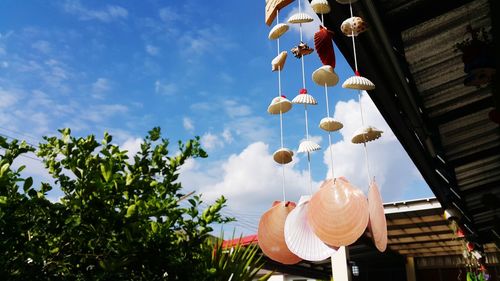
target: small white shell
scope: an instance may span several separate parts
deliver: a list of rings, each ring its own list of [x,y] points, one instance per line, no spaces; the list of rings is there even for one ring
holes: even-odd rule
[[[375,85],[368,79],[364,77],[360,76],[352,76],[345,81],[342,86],[344,88],[354,89],[359,90],[371,90],[375,89]]]
[[[315,13],[320,14],[328,14],[330,11],[331,10],[327,0],[312,0],[311,2],[311,6]]]
[[[308,203],[311,197],[312,196],[302,196],[296,208],[291,211],[286,218],[284,230],[285,241],[290,251],[302,259],[310,261],[322,261],[332,256],[336,251],[335,249],[331,248],[325,244],[314,234],[307,221]]]
[[[351,37],[352,36],[356,36],[363,32],[367,30],[367,25],[364,20],[360,17],[351,17],[343,21],[340,28],[344,35]]]
[[[306,13],[295,13],[297,14],[293,14],[288,20],[289,23],[296,24],[312,22],[313,20],[313,18],[309,15]]]
[[[271,63],[272,65],[272,71],[279,71],[283,70],[286,61],[287,55],[287,51],[283,51],[273,59]]]
[[[280,37],[289,30],[289,26],[287,24],[283,23],[278,23],[280,24],[277,24],[271,29],[269,34],[268,37],[270,40],[274,40],[279,38]]]
[[[286,98],[282,96],[278,97],[275,97],[271,102],[267,109],[268,113],[273,114],[287,113],[292,107],[292,103]]]
[[[324,65],[315,70],[312,75],[312,78],[315,83],[321,86],[330,86],[334,86],[338,83],[339,79],[338,75],[335,73],[333,67],[329,65]]]
[[[343,4],[348,4],[357,2],[357,0],[336,0],[338,3]]]
[[[289,149],[285,148],[281,148],[279,149],[273,153],[273,160],[279,164],[285,164],[290,163],[293,159],[293,151]]]
[[[367,126],[369,127],[363,127],[355,131],[352,138],[352,143],[358,144],[367,142],[375,140],[381,137],[381,136],[383,132],[371,126]]]
[[[309,140],[305,140],[300,143],[297,153],[303,153],[316,151],[321,149],[321,147],[317,144]]]
[[[300,94],[295,97],[292,101],[292,103],[299,104],[312,105],[316,105],[317,103],[317,102],[314,97],[308,94],[306,89],[301,89]]]
[[[324,117],[320,122],[320,123],[319,127],[324,130],[330,132],[337,131],[343,128],[343,124],[333,118],[329,117]]]

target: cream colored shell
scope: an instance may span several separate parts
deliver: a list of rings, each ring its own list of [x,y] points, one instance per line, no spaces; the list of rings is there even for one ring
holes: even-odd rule
[[[308,94],[298,94],[292,101],[292,103],[297,104],[313,105],[317,105],[317,102],[313,96]]]
[[[314,71],[312,75],[312,78],[315,83],[321,86],[329,86],[334,86],[338,83],[339,79],[338,75],[335,72],[332,66],[328,65],[323,65]]]
[[[306,153],[316,151],[321,149],[321,147],[317,144],[312,141],[308,140],[305,140],[300,143],[297,153]]]
[[[283,51],[275,57],[272,61],[271,63],[272,65],[272,71],[279,71],[283,70],[287,57],[287,51]]]
[[[279,164],[287,164],[293,161],[293,151],[287,148],[281,148],[279,149],[273,153],[273,160]]]
[[[314,233],[310,227],[307,220],[308,204],[311,196],[302,196],[296,208],[289,213],[285,222],[284,232],[285,236],[285,241],[290,251],[302,259],[310,261],[322,261],[332,256],[337,251],[323,243]]]
[[[324,130],[330,132],[337,131],[343,128],[343,124],[333,118],[329,117],[324,117],[320,122],[320,123],[319,127]]]
[[[364,143],[375,140],[381,137],[381,136],[383,132],[371,126],[367,126],[369,127],[363,127],[355,131],[355,134],[354,132],[351,142],[357,144]]]
[[[363,32],[367,30],[367,25],[364,20],[360,17],[352,17],[343,21],[340,28],[344,35],[349,36],[356,36]]]
[[[267,109],[268,113],[273,114],[287,113],[292,107],[292,103],[286,98],[282,96],[278,97],[275,97],[271,102]]]
[[[283,23],[278,23],[280,24],[276,24],[270,31],[268,37],[270,40],[274,40],[279,38],[280,37],[289,30],[289,26],[287,24]]]
[[[368,79],[364,77],[360,76],[352,76],[345,81],[342,86],[344,88],[354,89],[359,90],[371,90],[375,89],[375,85]]]
[[[312,0],[311,2],[311,6],[315,13],[320,14],[328,14],[330,11],[331,10],[327,0]]]
[[[302,13],[297,13],[292,15],[288,20],[289,23],[296,24],[312,22],[313,20],[313,18],[309,15],[306,13],[300,12]]]

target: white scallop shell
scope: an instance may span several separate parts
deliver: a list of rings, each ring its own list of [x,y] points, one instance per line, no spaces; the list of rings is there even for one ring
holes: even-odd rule
[[[350,17],[342,22],[341,26],[341,30],[343,34],[350,37],[352,36],[356,36],[362,33],[367,30],[367,26],[364,20],[360,17]]]
[[[361,90],[371,90],[375,89],[375,85],[368,79],[364,77],[360,76],[352,76],[345,81],[342,86],[344,88],[354,89]]]
[[[343,128],[343,124],[333,118],[329,117],[324,117],[320,122],[320,123],[319,127],[324,130],[330,132],[337,131]]]
[[[292,103],[299,104],[313,105],[317,105],[317,102],[313,96],[308,94],[298,94],[292,101]]]
[[[288,20],[289,23],[295,24],[312,22],[313,20],[313,18],[309,15],[306,13],[295,13],[297,14],[293,14]]]
[[[327,0],[312,0],[310,4],[315,13],[320,14],[328,14],[330,11],[331,10]]]
[[[297,153],[303,153],[316,151],[321,149],[321,147],[317,144],[309,140],[305,140],[300,143]]]
[[[311,197],[312,196],[302,196],[299,201],[296,208],[291,211],[286,218],[284,230],[285,241],[290,251],[302,259],[310,261],[321,261],[331,257],[336,251],[335,249],[331,248],[325,244],[314,234],[307,221],[308,203]]]
[[[279,38],[280,37],[285,33],[288,31],[289,27],[287,24],[283,23],[278,23],[280,24],[276,24],[270,31],[268,37],[270,40],[274,40]]]
[[[333,67],[329,65],[323,65],[313,72],[312,77],[313,81],[317,84],[321,86],[330,86],[334,86],[338,83],[339,79],[338,75],[335,73]]]
[[[287,113],[292,107],[292,103],[286,98],[282,96],[278,97],[275,97],[271,102],[267,109],[268,113],[273,114]]]
[[[375,140],[381,137],[383,131],[379,130],[374,127],[370,126],[366,127],[363,127],[355,131],[352,138],[352,143],[358,144],[367,142]]]
[[[283,70],[286,61],[287,55],[287,51],[283,51],[275,57],[272,61],[271,63],[272,65],[272,71],[279,71]]]
[[[336,0],[338,3],[343,4],[348,4],[357,2],[357,0]]]
[[[279,149],[273,153],[273,159],[279,164],[285,164],[290,163],[293,159],[293,151],[287,148],[281,148]]]

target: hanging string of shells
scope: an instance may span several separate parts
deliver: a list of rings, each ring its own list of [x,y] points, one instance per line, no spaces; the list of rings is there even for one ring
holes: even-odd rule
[[[369,185],[368,200],[362,191],[351,184],[343,177],[335,178],[334,170],[331,134],[343,128],[343,124],[330,116],[328,88],[337,85],[339,78],[334,69],[336,64],[333,43],[333,33],[324,26],[324,14],[329,14],[331,9],[327,0],[312,0],[310,4],[315,13],[321,15],[321,24],[314,36],[314,46],[323,65],[312,73],[313,82],[323,88],[325,93],[326,116],[320,122],[319,127],[328,133],[331,177],[325,180],[317,191],[313,193],[311,170],[311,153],[322,148],[310,139],[308,119],[308,106],[317,105],[317,100],[307,92],[304,62],[304,57],[315,51],[304,42],[302,25],[312,22],[314,18],[302,11],[301,0],[298,1],[298,13],[292,15],[288,20],[288,24],[279,22],[279,12],[294,0],[266,0],[266,23],[269,25],[276,21],[269,34],[269,39],[277,41],[277,55],[272,61],[272,70],[278,73],[278,96],[274,98],[268,108],[268,113],[280,116],[280,147],[273,155],[273,159],[282,166],[282,181],[283,201],[275,201],[272,207],[261,216],[258,231],[258,243],[264,254],[273,260],[285,264],[295,264],[302,260],[321,261],[333,256],[338,248],[352,244],[367,231],[380,251],[384,251],[387,243],[387,230],[382,200],[376,183],[371,180],[366,143],[380,137],[382,132],[373,127],[367,127],[353,137],[352,142],[364,144]],[[285,185],[285,171],[284,166],[292,161],[293,152],[284,146],[283,127],[283,114],[292,109],[292,104],[304,104],[305,130],[305,139],[300,143],[297,152],[307,154],[309,194],[302,196],[297,204],[286,200]],[[289,28],[289,24],[298,24],[300,34],[300,43],[291,50],[294,56],[301,60],[302,87],[298,94],[291,102],[282,95],[282,87],[281,74],[287,58],[287,52],[280,50],[280,38]],[[340,4],[350,4],[351,17],[342,24],[341,29],[344,34],[352,38],[355,61],[355,75],[344,82],[342,87],[358,90],[362,126],[365,128],[361,103],[361,91],[374,89],[374,83],[359,75],[354,40],[356,36],[366,30],[366,26],[361,18],[352,16],[352,8],[351,1],[337,0]]]

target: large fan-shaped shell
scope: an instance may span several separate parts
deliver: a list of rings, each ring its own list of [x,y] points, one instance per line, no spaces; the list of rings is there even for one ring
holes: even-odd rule
[[[272,71],[279,71],[283,70],[286,61],[287,55],[287,51],[283,51],[275,57],[272,61],[271,63],[272,65]]]
[[[283,23],[278,23],[280,24],[276,24],[270,31],[268,37],[270,40],[274,40],[279,38],[280,37],[289,30],[289,26],[287,24]]]
[[[313,18],[309,15],[307,13],[303,13],[297,13],[292,15],[288,20],[289,23],[296,24],[312,22],[313,20]]]
[[[273,153],[273,158],[275,161],[276,162],[280,164],[285,164],[290,163],[293,159],[293,151],[289,150],[291,149],[283,148],[281,148],[279,149]]]
[[[371,90],[375,89],[375,85],[368,79],[364,77],[360,76],[352,76],[345,81],[342,86],[344,88],[354,89],[359,90]]]
[[[308,140],[305,140],[300,143],[297,153],[307,153],[319,150],[322,148],[317,144],[312,141]]]
[[[330,11],[331,10],[327,0],[312,0],[310,4],[315,13],[320,14],[328,14]]]
[[[364,143],[375,140],[381,137],[383,131],[381,131],[376,128],[371,126],[366,126],[368,127],[364,127],[357,129],[353,135],[351,142],[357,144]]]
[[[333,118],[329,117],[324,117],[320,122],[320,123],[319,127],[324,130],[330,132],[337,131],[343,128],[343,124]]]
[[[328,65],[324,65],[315,70],[312,75],[312,78],[315,83],[321,86],[334,86],[338,83],[339,79],[338,75],[334,71],[332,66]]]
[[[366,23],[364,21],[361,17],[352,17],[343,21],[341,25],[341,30],[345,36],[356,36],[365,31],[366,31],[367,27]]]
[[[338,3],[343,4],[348,4],[357,2],[357,0],[336,0]]]
[[[370,188],[368,192],[368,201],[369,217],[368,230],[371,234],[371,238],[373,241],[376,247],[380,252],[385,252],[387,245],[387,227],[385,214],[381,196],[377,185],[374,181],[370,183]]]
[[[323,243],[314,233],[311,229],[307,221],[308,203],[311,196],[302,196],[299,201],[296,208],[290,212],[286,220],[284,229],[285,235],[285,241],[291,252],[292,252],[302,259],[310,261],[322,261],[332,256],[337,251]]]
[[[340,178],[336,180],[331,179],[326,180],[322,185],[319,191],[314,194],[309,203],[308,221],[315,234],[325,243],[332,246],[346,246],[355,242],[364,232],[367,226],[369,217],[367,200],[362,191],[354,187],[345,179]]]
[[[275,261],[285,264],[295,264],[302,260],[289,250],[286,244],[284,234],[284,227],[285,221],[288,215],[295,207],[295,203],[291,202],[283,202],[277,201],[272,205],[274,206],[263,214],[260,220],[257,234],[259,246],[266,256]]]
[[[334,68],[336,63],[335,56],[332,39],[332,33],[322,26],[320,26],[320,30],[314,34],[314,40],[316,51],[321,60],[324,65],[329,65]]]
[[[283,96],[279,96],[281,97],[274,97],[267,109],[268,113],[273,114],[287,113],[292,107],[292,103],[286,98]]]

